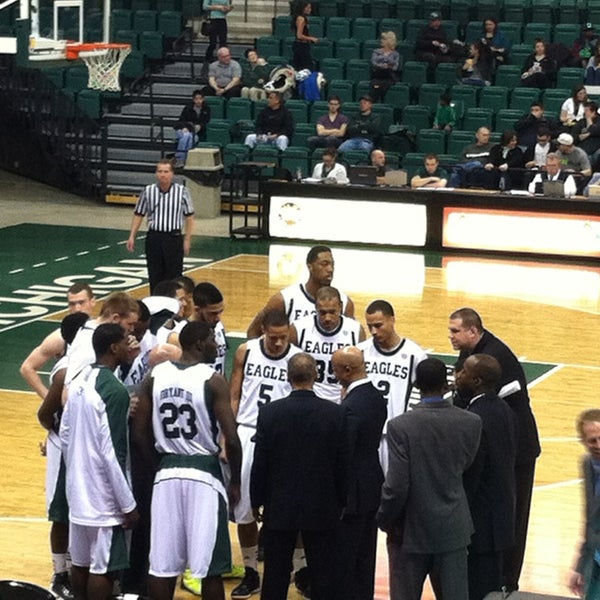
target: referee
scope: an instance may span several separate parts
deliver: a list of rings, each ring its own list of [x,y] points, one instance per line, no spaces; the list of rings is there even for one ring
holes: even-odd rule
[[[145,242],[145,249],[150,289],[151,295],[157,283],[166,280],[171,280],[181,275],[183,268],[183,256],[189,254],[194,220],[194,208],[188,191],[183,185],[173,182],[174,172],[171,161],[164,159],[157,163],[156,173],[157,183],[146,186],[136,203],[127,245],[128,251],[133,252],[135,247],[135,238],[145,215],[148,220],[148,230]]]

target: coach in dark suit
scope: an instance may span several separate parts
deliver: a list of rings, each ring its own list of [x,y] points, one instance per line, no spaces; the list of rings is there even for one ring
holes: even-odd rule
[[[524,557],[532,493],[536,460],[541,451],[536,422],[531,408],[524,371],[516,356],[505,343],[483,328],[481,317],[476,311],[470,308],[462,308],[450,314],[449,327],[449,337],[454,349],[461,351],[455,367],[457,372],[461,369],[464,362],[470,355],[479,353],[491,355],[499,362],[502,369],[502,376],[495,391],[504,399],[516,415],[518,424],[518,436],[515,472],[516,498],[515,529],[515,543],[505,551],[503,559],[503,582],[509,592],[517,590]],[[457,396],[454,404],[465,406],[465,401]]]
[[[264,574],[261,598],[268,600],[286,600],[289,586],[293,552],[298,533],[302,534],[307,561],[311,576],[311,597],[316,600],[329,600],[339,593],[338,549],[336,542],[337,528],[346,499],[347,445],[344,413],[341,407],[329,401],[318,398],[312,390],[317,374],[316,363],[310,355],[302,353],[291,358],[288,364],[288,378],[293,389],[289,397],[262,406],[258,415],[254,460],[251,473],[250,493],[253,510],[263,508]]]
[[[482,421],[482,434],[480,446],[475,461],[465,474],[464,482],[475,530],[468,550],[469,586],[469,600],[482,600],[489,592],[501,590],[502,584],[502,552],[514,544],[515,502],[515,464],[517,437],[517,426],[516,417],[507,404],[494,392],[501,377],[501,367],[496,359],[487,354],[475,354],[467,358],[456,378],[456,385],[462,396],[469,399],[467,410],[479,416]]]
[[[468,600],[467,569],[467,547],[474,529],[463,484],[463,473],[471,465],[478,451],[481,431],[481,419],[477,416],[454,406],[442,396],[447,390],[446,367],[439,359],[427,358],[417,365],[415,385],[420,389],[422,400],[413,410],[392,419],[388,424],[389,466],[382,492],[382,498],[377,517],[378,526],[388,533],[388,549],[390,568],[390,600],[420,600],[425,577],[429,575],[436,597],[446,600]]]
[[[355,347],[346,347],[335,352],[332,357],[333,373],[344,388],[342,406],[346,415],[349,454],[348,467],[348,493],[344,515],[339,528],[342,577],[341,597],[350,600],[372,600],[374,595],[377,536],[377,526],[375,517],[380,501],[384,475],[379,461],[378,450],[384,424],[387,417],[387,402],[383,396],[373,385],[367,377],[362,351]]]

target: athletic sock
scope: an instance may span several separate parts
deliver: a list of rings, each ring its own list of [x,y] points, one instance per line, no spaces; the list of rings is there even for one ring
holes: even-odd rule
[[[70,557],[67,553],[52,553],[52,557],[53,573],[62,573],[68,571],[69,567]]]
[[[258,544],[250,547],[241,547],[241,551],[244,567],[248,567],[254,569],[256,572],[258,569]]]

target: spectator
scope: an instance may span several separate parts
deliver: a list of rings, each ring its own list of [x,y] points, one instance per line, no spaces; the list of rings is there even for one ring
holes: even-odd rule
[[[463,149],[461,156],[461,163],[454,165],[452,171],[450,178],[450,187],[458,188],[468,184],[467,180],[473,172],[481,169],[488,159],[490,151],[493,145],[490,141],[490,137],[491,133],[489,127],[480,127],[476,133],[476,139],[475,143],[470,144]]]
[[[376,167],[377,171],[376,170],[377,183],[381,185],[384,183],[386,174],[388,170],[386,163],[386,156],[384,152],[380,149],[372,150],[370,157],[371,165],[372,166]]]
[[[348,179],[345,166],[336,162],[337,158],[337,152],[335,148],[328,148],[324,150],[322,157],[322,162],[316,164],[313,170],[312,177],[313,179],[317,179],[333,181],[337,183],[348,183]]]
[[[515,171],[515,169],[522,169],[524,165],[524,158],[522,150],[517,146],[517,136],[515,130],[508,130],[502,133],[500,144],[495,145],[491,148],[488,160],[484,167],[486,172],[484,177],[485,187],[489,189],[510,189],[519,187],[522,181],[522,175],[520,171]]]
[[[316,126],[316,131],[317,135],[309,137],[307,141],[309,149],[313,150],[319,147],[332,147],[336,148],[341,144],[346,132],[348,121],[348,117],[341,113],[342,103],[339,96],[334,95],[329,97],[328,104],[328,113],[320,117]]]
[[[586,152],[590,160],[590,163],[593,168],[600,154],[600,118],[598,114],[598,103],[591,101],[584,103],[584,119],[580,120],[572,129],[572,134],[577,143],[577,146]]]
[[[538,173],[531,182],[528,187],[528,191],[533,194],[543,194],[543,181],[560,181],[564,182],[564,189],[566,198],[576,194],[576,184],[573,176],[565,171],[561,170],[561,161],[559,157],[556,153],[549,153],[546,158],[545,166],[545,170]]]
[[[588,156],[584,150],[575,146],[573,136],[566,133],[562,133],[557,137],[558,149],[557,154],[560,159],[562,167],[565,170],[574,173],[580,173],[582,176],[589,177],[592,171]]]
[[[555,146],[551,141],[551,135],[549,130],[545,128],[539,128],[537,135],[537,140],[534,145],[528,146],[524,154],[525,167],[528,169],[543,169],[546,164],[546,159],[549,153],[554,152]]]
[[[220,47],[217,53],[218,60],[210,64],[208,84],[204,89],[204,94],[212,96],[223,96],[224,98],[239,97],[241,92],[241,65],[236,61],[232,60],[229,49],[225,47]]]
[[[280,150],[286,150],[294,131],[294,121],[292,115],[282,102],[281,94],[277,92],[270,92],[268,96],[268,105],[260,112],[256,121],[256,133],[247,135],[244,143],[252,148],[256,147],[257,144],[265,144],[274,145]]]
[[[431,73],[439,63],[446,62],[454,62],[449,53],[449,46],[445,30],[441,26],[441,14],[435,11],[430,13],[429,18],[429,24],[422,29],[419,33],[416,40],[416,48],[415,55],[417,60],[429,63],[428,64]]]
[[[461,72],[462,77],[461,81],[463,84],[479,86],[489,86],[493,77],[493,66],[494,59],[487,45],[479,41],[477,41],[469,46],[469,56],[465,60]]]
[[[373,99],[369,95],[365,95],[360,98],[360,110],[359,114],[353,116],[347,126],[346,139],[339,147],[339,152],[344,152],[352,150],[371,152],[378,142],[382,134],[380,118],[372,112]]]
[[[387,91],[394,83],[398,81],[398,75],[401,65],[401,58],[396,49],[397,42],[396,35],[393,31],[386,31],[381,34],[381,47],[374,50],[371,57],[371,81],[370,92],[373,99],[377,102],[383,102]]]
[[[484,19],[483,26],[482,36],[480,40],[490,51],[497,66],[500,64],[506,64],[511,46],[510,40],[498,27],[498,21],[494,18]]]
[[[305,69],[314,70],[314,63],[311,55],[310,44],[318,42],[318,38],[310,35],[308,27],[308,17],[312,11],[312,4],[305,0],[297,0],[292,4],[291,23],[291,27],[295,37],[292,48],[293,55],[292,60],[292,66],[298,71]]]
[[[599,38],[592,23],[588,21],[582,28],[581,35],[574,43],[572,49],[572,56],[576,62],[576,66],[586,67],[588,65],[588,61],[596,54]]]
[[[196,142],[205,137],[205,128],[211,117],[210,107],[204,103],[204,96],[202,90],[198,89],[193,91],[192,102],[184,107],[178,121],[175,126],[177,141],[177,148],[175,153],[175,157],[178,164],[184,164],[189,150],[193,148]]]
[[[449,132],[453,129],[456,123],[456,111],[449,95],[447,94],[442,94],[437,107],[432,127],[434,129],[442,129]]]
[[[590,179],[584,188],[583,193],[583,195],[588,196],[590,195],[590,186],[596,186],[600,185],[600,172],[595,172],[591,177]]]
[[[588,100],[587,93],[585,86],[581,84],[574,86],[571,97],[567,98],[561,106],[560,119],[561,122],[564,127],[573,127],[576,123],[576,122],[584,118],[584,103]]]
[[[424,167],[418,170],[411,180],[411,186],[413,189],[418,188],[441,188],[446,187],[448,178],[447,172],[442,168],[440,168],[438,155],[434,154],[428,154],[424,159]]]
[[[600,85],[600,44],[596,48],[594,53],[587,64],[584,77],[584,83],[587,85]]]
[[[242,69],[241,85],[242,83],[241,98],[248,98],[253,101],[262,100],[267,99],[267,93],[263,88],[264,84],[269,80],[269,68],[265,59],[259,57],[256,48],[250,48],[245,51],[245,56],[247,60]]]
[[[555,61],[547,56],[547,45],[545,41],[538,38],[535,42],[534,51],[527,59],[521,77],[521,86],[526,87],[533,87],[541,89],[545,89],[553,86],[556,78],[557,66]]]
[[[220,49],[227,46],[227,38],[228,30],[226,16],[234,8],[229,0],[203,0],[202,9],[207,13],[210,20],[209,37],[209,43],[206,50],[205,57],[205,66],[214,60],[214,51],[217,46],[217,40]]]
[[[514,127],[517,132],[519,145],[527,147],[534,145],[537,140],[537,136],[540,129],[546,129],[550,131],[552,137],[556,136],[560,131],[560,123],[555,119],[546,117],[544,107],[542,103],[538,101],[534,101],[531,105],[529,113],[516,122]]]

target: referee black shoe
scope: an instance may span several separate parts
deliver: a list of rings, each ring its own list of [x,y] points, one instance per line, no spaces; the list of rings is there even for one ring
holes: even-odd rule
[[[257,594],[260,590],[260,577],[258,572],[254,569],[250,567],[245,567],[245,575],[240,584],[232,590],[231,595],[232,600],[245,600],[249,598],[254,594]]]

